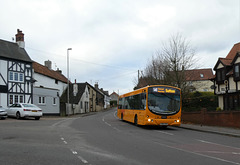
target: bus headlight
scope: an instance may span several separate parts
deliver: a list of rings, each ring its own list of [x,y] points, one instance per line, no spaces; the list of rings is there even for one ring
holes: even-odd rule
[[[150,120],[152,119],[148,119],[148,122],[152,121]]]
[[[180,120],[177,120],[177,122],[180,122]]]

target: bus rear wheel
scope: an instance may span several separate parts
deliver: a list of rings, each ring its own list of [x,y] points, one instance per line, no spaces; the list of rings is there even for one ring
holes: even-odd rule
[[[134,125],[138,126],[138,119],[137,115],[135,115],[134,120]]]

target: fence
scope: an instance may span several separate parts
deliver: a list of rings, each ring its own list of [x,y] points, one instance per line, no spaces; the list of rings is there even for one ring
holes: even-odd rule
[[[231,127],[240,128],[240,112],[238,111],[231,111],[213,112],[209,112],[204,108],[199,112],[182,112],[182,121],[185,122],[189,122],[197,124],[205,125],[220,126],[227,127]]]

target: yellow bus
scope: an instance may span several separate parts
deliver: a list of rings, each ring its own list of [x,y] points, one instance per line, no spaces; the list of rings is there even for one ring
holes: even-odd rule
[[[157,125],[165,127],[170,126],[180,126],[181,120],[181,111],[182,107],[181,98],[181,90],[175,87],[163,85],[151,85],[153,86],[148,86],[119,96],[118,105],[117,115],[119,119],[134,123],[136,125]]]

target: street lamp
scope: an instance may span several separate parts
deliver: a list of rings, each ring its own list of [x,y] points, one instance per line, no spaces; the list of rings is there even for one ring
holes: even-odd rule
[[[72,48],[68,48],[67,51],[67,90],[68,88],[67,93],[67,104],[68,102],[67,107],[67,115],[69,115],[69,50],[72,50]]]

